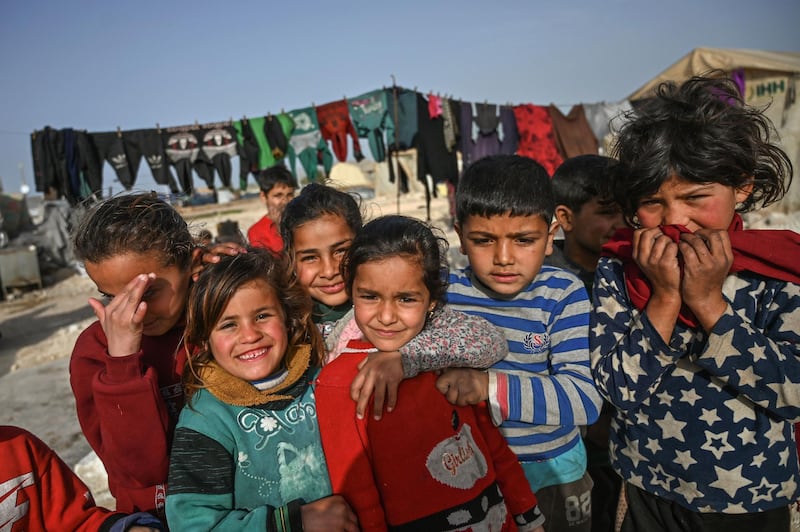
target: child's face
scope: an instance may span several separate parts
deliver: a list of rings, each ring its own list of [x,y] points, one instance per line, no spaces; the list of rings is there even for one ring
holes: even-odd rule
[[[218,364],[232,375],[248,381],[254,381],[263,379],[274,373],[281,366],[288,344],[288,334],[282,308],[274,290],[264,280],[255,280],[240,287],[229,301],[220,319],[213,329],[208,340],[209,348]]]
[[[127,297],[126,287],[137,275],[151,273],[155,274],[141,300],[148,304],[143,323],[143,335],[148,336],[161,336],[183,321],[191,275],[191,270],[183,270],[176,266],[163,267],[156,253],[143,254],[135,253],[127,253],[109,258],[96,263],[86,262],[85,267],[87,273],[94,282],[101,293],[108,297]]]
[[[559,216],[564,231],[566,240],[574,242],[580,248],[599,256],[602,247],[613,235],[617,229],[625,225],[620,207],[615,203],[600,202],[597,198],[593,198],[581,206],[577,211],[569,210],[569,220],[563,222]]]
[[[344,254],[349,249],[355,234],[340,215],[327,214],[294,228],[293,235],[296,271],[299,283],[306,288],[313,299],[331,307],[341,305],[349,300],[339,266]]]
[[[702,229],[715,229],[724,230],[728,228],[734,216],[736,204],[745,200],[752,190],[752,185],[738,189],[718,183],[709,183],[703,184],[687,181],[677,176],[673,176],[664,182],[655,194],[641,199],[636,213],[641,226],[647,228],[673,224],[682,225],[693,232]]]
[[[558,225],[546,223],[542,217],[537,215],[515,216],[504,214],[488,217],[472,215],[455,228],[460,238],[461,252],[467,255],[471,268],[480,281],[493,291],[506,296],[514,296],[530,284],[540,270],[546,256],[552,252],[552,241]]]
[[[268,211],[268,216],[276,223],[280,222],[284,208],[293,197],[295,193],[295,189],[283,183],[277,183],[272,187],[268,193],[260,192],[260,196],[265,203]]]
[[[396,351],[407,343],[423,329],[428,311],[434,310],[435,302],[430,301],[430,294],[423,281],[423,273],[419,263],[405,257],[395,256],[381,260],[364,263],[358,267],[352,287],[355,320],[366,338],[381,351]]]

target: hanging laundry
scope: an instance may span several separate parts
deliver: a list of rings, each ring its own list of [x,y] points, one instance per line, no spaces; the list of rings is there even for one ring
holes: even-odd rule
[[[284,133],[283,127],[278,117],[269,114],[265,118],[264,131],[271,150],[272,155],[276,162],[284,158],[288,148],[288,139]]]
[[[435,183],[456,183],[458,178],[457,154],[453,151],[448,151],[444,141],[443,119],[441,113],[435,118],[430,117],[429,104],[421,94],[417,92],[418,126],[418,131],[416,143],[418,159],[418,168],[417,172],[418,178],[423,184],[425,192],[427,220],[430,220],[430,204],[431,196],[437,197]],[[434,185],[431,191],[426,175],[430,175]]]
[[[429,118],[433,119],[441,116],[443,112],[442,105],[442,101],[440,97],[430,92],[427,97],[428,113]]]
[[[295,129],[295,124],[292,118],[285,112],[281,111],[281,113],[277,115],[277,119],[280,125],[285,141],[280,147],[283,152],[282,158],[285,158],[289,151],[289,141]]]
[[[616,102],[583,103],[585,116],[600,146],[603,146],[606,142],[608,135],[616,135],[620,128],[628,119],[627,114],[634,110],[631,104],[627,99]]]
[[[201,151],[210,162],[217,174],[223,187],[227,188],[231,187],[232,170],[231,165],[231,158],[237,154],[237,149],[234,137],[236,133],[232,126],[222,124],[218,124],[214,127],[206,127],[202,132],[202,144]]]
[[[70,204],[75,205],[82,201],[102,192],[102,172],[100,162],[95,148],[86,132],[69,128],[60,130],[63,137],[64,154],[69,182],[68,190],[64,190],[64,195]]]
[[[194,188],[192,171],[194,162],[197,158],[200,151],[200,141],[192,131],[188,131],[183,128],[169,129],[162,133],[165,145],[165,152],[170,162],[176,170],[177,178],[183,192],[188,195],[193,194]]]
[[[523,104],[512,107],[514,114],[519,136],[517,154],[533,159],[543,166],[551,177],[563,160],[557,148],[551,117],[547,107],[530,104]]]
[[[295,176],[298,176],[296,162],[299,159],[309,182],[316,181],[318,165],[322,165],[326,176],[330,173],[333,163],[333,156],[320,130],[315,106],[290,111],[287,113],[294,123],[294,130],[289,140],[289,158],[290,168]]]
[[[387,89],[387,101],[389,109],[389,115],[395,123],[394,131],[387,131],[387,142],[391,150],[405,150],[411,148],[414,142],[414,138],[418,130],[417,119],[418,121],[416,92],[399,87],[394,87],[391,89]]]
[[[386,159],[386,144],[384,140],[384,132],[394,130],[394,123],[390,115],[390,111],[387,100],[387,94],[385,90],[376,90],[348,99],[348,104],[350,116],[354,127],[359,137],[367,139],[373,159],[379,163]]]
[[[346,99],[342,99],[322,105],[316,108],[319,125],[323,138],[332,143],[334,153],[339,161],[344,162],[347,158],[348,150],[347,135],[352,138],[355,159],[359,161],[363,159],[358,136],[350,119],[348,105]]]
[[[125,143],[124,131],[92,133],[90,135],[95,146],[99,157],[109,163],[115,172],[119,181],[126,190],[130,190],[136,179],[141,158],[141,151],[132,143]]]
[[[462,132],[461,139],[461,145],[464,168],[478,160],[488,156],[500,154],[501,144],[504,137],[502,124],[498,106],[494,104],[461,102],[460,127]]]
[[[160,128],[158,129],[143,129],[126,132],[126,138],[128,143],[136,145],[142,154],[150,169],[153,178],[156,183],[161,185],[168,186],[171,193],[178,193],[179,189],[175,178],[170,169],[170,163],[165,151],[164,145]]]
[[[500,106],[499,111],[500,125],[498,128],[500,144],[500,148],[499,153],[508,155],[515,154],[517,150],[519,142],[519,135],[513,110],[511,106]]]
[[[458,145],[459,135],[458,115],[460,106],[456,101],[446,98],[442,98],[442,108],[443,130],[445,145],[449,152],[456,149]]]
[[[566,116],[555,105],[550,104],[548,108],[552,119],[555,136],[556,144],[562,157],[566,159],[579,155],[588,154],[598,154],[598,142],[586,118],[583,105],[579,104],[574,105]]]

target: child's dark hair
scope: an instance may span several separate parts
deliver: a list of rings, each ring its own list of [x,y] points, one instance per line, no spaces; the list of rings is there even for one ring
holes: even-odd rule
[[[456,193],[456,222],[462,225],[469,216],[488,217],[507,214],[511,216],[539,215],[550,225],[555,207],[550,177],[545,169],[533,159],[515,155],[496,155],[483,158],[470,165],[459,180]]]
[[[207,344],[212,331],[221,318],[229,302],[236,292],[246,284],[259,280],[265,281],[274,291],[279,301],[287,327],[289,347],[310,343],[312,350],[312,364],[320,364],[324,348],[317,326],[311,320],[312,303],[305,290],[290,278],[286,262],[265,249],[250,247],[247,252],[232,256],[222,255],[218,263],[206,264],[197,281],[192,285],[187,306],[187,321],[185,331],[185,343],[200,350],[190,356],[184,378],[187,399],[204,385],[199,376],[201,368],[214,358]]]
[[[297,188],[297,182],[294,176],[286,167],[281,164],[280,164],[261,170],[256,178],[258,184],[261,191],[266,194],[270,192],[273,187],[277,184],[283,184],[293,189]]]
[[[312,183],[307,185],[285,206],[280,225],[280,230],[284,245],[284,249],[290,257],[293,255],[294,243],[293,233],[296,228],[323,215],[333,215],[340,216],[355,235],[362,228],[362,216],[359,205],[353,195],[324,184]]]
[[[176,266],[181,269],[189,268],[192,261],[192,252],[195,246],[192,235],[184,218],[169,204],[160,198],[153,192],[146,192],[113,196],[94,205],[84,214],[73,233],[74,252],[78,259],[85,262],[98,263],[113,257],[128,253],[147,255],[157,255],[162,266]]]
[[[366,263],[398,256],[409,258],[419,263],[423,273],[423,281],[437,307],[441,306],[447,289],[447,279],[448,271],[447,258],[448,242],[439,232],[423,222],[414,218],[398,215],[385,215],[377,218],[369,222],[358,232],[340,266],[348,295],[352,295],[352,287],[358,267]]]
[[[788,189],[792,176],[792,165],[786,154],[771,142],[772,123],[760,110],[745,105],[734,81],[711,72],[709,77],[694,77],[679,86],[672,81],[659,84],[655,96],[640,105],[621,128],[613,153],[619,161],[612,173],[614,196],[621,206],[626,220],[630,223],[642,199],[657,192],[662,183],[674,175],[694,183],[716,183],[737,188],[753,183],[753,192],[738,208],[737,212],[747,212],[760,205],[765,206],[780,200]]]
[[[611,168],[615,161],[608,157],[591,154],[585,154],[566,159],[555,171],[551,180],[555,204],[566,206],[574,212],[578,212],[583,205],[595,198],[599,200],[601,204],[610,204],[614,202],[610,196],[611,192],[608,185]]]

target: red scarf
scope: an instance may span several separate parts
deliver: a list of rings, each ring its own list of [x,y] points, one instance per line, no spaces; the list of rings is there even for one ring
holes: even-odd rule
[[[736,213],[728,229],[734,257],[730,272],[749,271],[763,276],[793,283],[800,284],[800,234],[787,230],[745,230],[740,216]],[[644,310],[650,297],[651,285],[632,258],[633,247],[632,242],[633,228],[620,228],[603,247],[602,256],[619,258],[623,264],[627,291],[631,301],[637,309]],[[677,242],[681,233],[691,232],[686,228],[678,225],[661,226],[663,233]],[[682,306],[678,320],[691,327],[696,327],[698,322],[688,307]]]

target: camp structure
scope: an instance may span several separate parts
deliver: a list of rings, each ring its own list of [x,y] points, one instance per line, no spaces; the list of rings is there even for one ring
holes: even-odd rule
[[[636,102],[652,96],[659,84],[665,81],[683,82],[693,76],[705,74],[713,70],[720,70],[738,82],[746,104],[763,109],[774,125],[781,145],[791,159],[794,169],[794,177],[788,193],[782,201],[771,208],[784,213],[800,213],[800,102],[797,98],[797,90],[800,86],[800,52],[782,52],[742,49],[696,48],[650,80],[628,97],[635,107]]]

